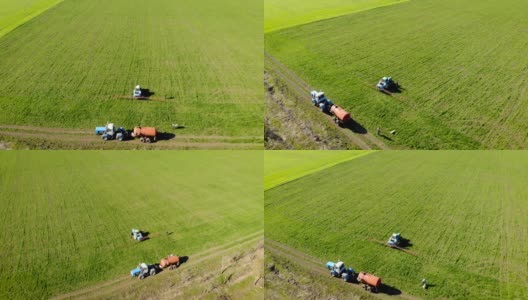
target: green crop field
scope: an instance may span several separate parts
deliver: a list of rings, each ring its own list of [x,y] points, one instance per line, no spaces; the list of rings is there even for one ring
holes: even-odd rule
[[[138,125],[155,126],[161,131],[170,131],[173,124],[185,125],[184,129],[178,131],[178,136],[202,137],[203,142],[213,138],[232,138],[259,139],[255,143],[262,144],[262,85],[263,54],[262,3],[258,1],[226,0],[221,2],[212,0],[186,1],[157,0],[79,0],[63,2],[0,38],[0,108],[3,112],[0,118],[0,124],[82,129],[92,129],[109,121],[128,128]],[[151,101],[128,100],[136,83],[153,93]]]
[[[325,261],[341,259],[359,271],[368,271],[381,277],[386,284],[404,293],[426,298],[488,299],[526,299],[528,295],[528,229],[528,189],[526,183],[528,176],[528,153],[512,151],[384,151],[374,153],[309,175],[265,192],[265,226],[266,238],[285,244]],[[399,232],[410,241],[409,251],[416,256],[381,245],[394,232]],[[428,290],[422,290],[420,280],[425,277],[431,285]]]
[[[528,9],[528,2],[520,0],[488,1],[469,0],[465,1],[448,0],[444,1],[423,0],[407,2],[277,31],[265,35],[265,48],[268,53],[278,59],[314,88],[325,91],[328,97],[351,112],[352,117],[363,125],[368,131],[373,132],[380,126],[383,131],[396,130],[398,134],[385,142],[389,145],[423,149],[516,149],[528,147],[528,140],[526,120],[528,116],[528,71],[525,52],[528,47],[528,20],[525,13]],[[376,91],[373,87],[382,76],[393,76],[403,88],[392,97]]]
[[[404,2],[410,0],[327,0],[323,1],[319,0],[264,0],[264,28],[265,32],[269,32],[294,26],[357,12],[394,4]]]
[[[18,26],[26,22],[50,8],[64,0],[19,0],[15,1],[11,0],[0,0],[0,38]]]
[[[188,257],[191,265],[196,254],[262,231],[263,224],[262,173],[262,151],[182,151],[178,152],[88,151],[29,151],[0,153],[0,241],[0,256],[4,265],[0,271],[0,299],[41,299],[124,277],[124,282],[130,282],[129,273],[140,262],[155,263],[170,253]],[[150,232],[151,239],[140,243],[129,238],[132,227]],[[186,270],[183,265],[175,274]],[[126,290],[110,298],[124,295]],[[158,281],[153,277],[152,284]],[[202,276],[199,272],[193,276]]]
[[[264,189],[266,190],[282,184],[335,165],[339,163],[360,157],[373,152],[369,151],[313,151],[309,150],[287,151],[275,150],[277,151],[264,151]]]

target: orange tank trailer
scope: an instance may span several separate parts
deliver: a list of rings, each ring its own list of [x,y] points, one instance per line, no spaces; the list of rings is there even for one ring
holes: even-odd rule
[[[178,267],[180,263],[180,260],[178,256],[172,254],[167,257],[162,259],[160,262],[160,267],[163,269],[169,267],[171,270]]]
[[[144,142],[149,143],[153,141],[156,141],[157,132],[156,128],[152,127],[135,127],[132,134],[133,137],[139,137],[141,142]]]
[[[334,117],[335,122],[339,124],[339,125],[343,125],[344,124],[350,120],[350,114],[342,108],[336,105],[333,105],[330,110]]]
[[[378,277],[374,275],[366,273],[367,272],[360,272],[357,278],[358,281],[370,287],[373,291],[377,291],[381,286],[382,285],[381,278]]]

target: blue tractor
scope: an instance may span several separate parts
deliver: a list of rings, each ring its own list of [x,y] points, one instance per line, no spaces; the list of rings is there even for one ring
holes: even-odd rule
[[[149,239],[148,238],[147,234],[140,230],[136,229],[132,229],[131,232],[131,236],[134,240],[139,241],[143,241],[147,239]]]
[[[153,276],[160,272],[161,268],[156,264],[147,265],[146,263],[141,263],[137,268],[133,269],[130,273],[132,277],[138,277],[140,280],[145,278],[149,276]]]
[[[136,85],[135,89],[134,87],[133,96],[136,98],[140,98],[144,95],[142,95],[142,90],[140,85]]]
[[[127,131],[122,127],[115,128],[117,127],[112,123],[108,123],[105,127],[101,126],[100,127],[96,127],[95,130],[96,135],[101,135],[103,140],[107,141],[108,140],[116,140],[121,141],[125,140],[128,135]]]
[[[338,278],[341,278],[343,281],[347,282],[351,282],[355,280],[357,280],[357,273],[351,268],[346,268],[344,263],[340,261],[336,263],[332,262],[327,262],[326,266],[330,271],[331,276]]]
[[[331,107],[334,105],[332,101],[326,98],[324,92],[311,91],[311,100],[313,104],[321,110],[321,112],[326,113],[330,113]]]
[[[389,92],[397,90],[399,87],[398,83],[393,80],[392,77],[383,77],[378,83],[376,86],[376,88],[380,91],[385,92]]]
[[[391,247],[399,247],[401,243],[402,239],[401,234],[399,233],[393,233],[389,238],[387,242],[387,245]]]

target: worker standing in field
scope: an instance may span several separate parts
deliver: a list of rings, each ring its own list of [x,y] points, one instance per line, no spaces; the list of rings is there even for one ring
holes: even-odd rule
[[[427,283],[425,278],[423,278],[422,281],[422,287],[423,289],[427,289]]]
[[[377,129],[377,135],[380,136],[381,135],[381,131],[379,126]]]

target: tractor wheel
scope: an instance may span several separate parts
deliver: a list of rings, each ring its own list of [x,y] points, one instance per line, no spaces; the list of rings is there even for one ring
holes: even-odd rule
[[[144,279],[144,275],[143,274],[138,277],[140,280]]]
[[[103,135],[102,138],[105,142],[106,141],[108,140],[108,136],[107,135]]]
[[[152,276],[156,275],[156,270],[155,269],[151,269],[150,272],[150,276]]]

